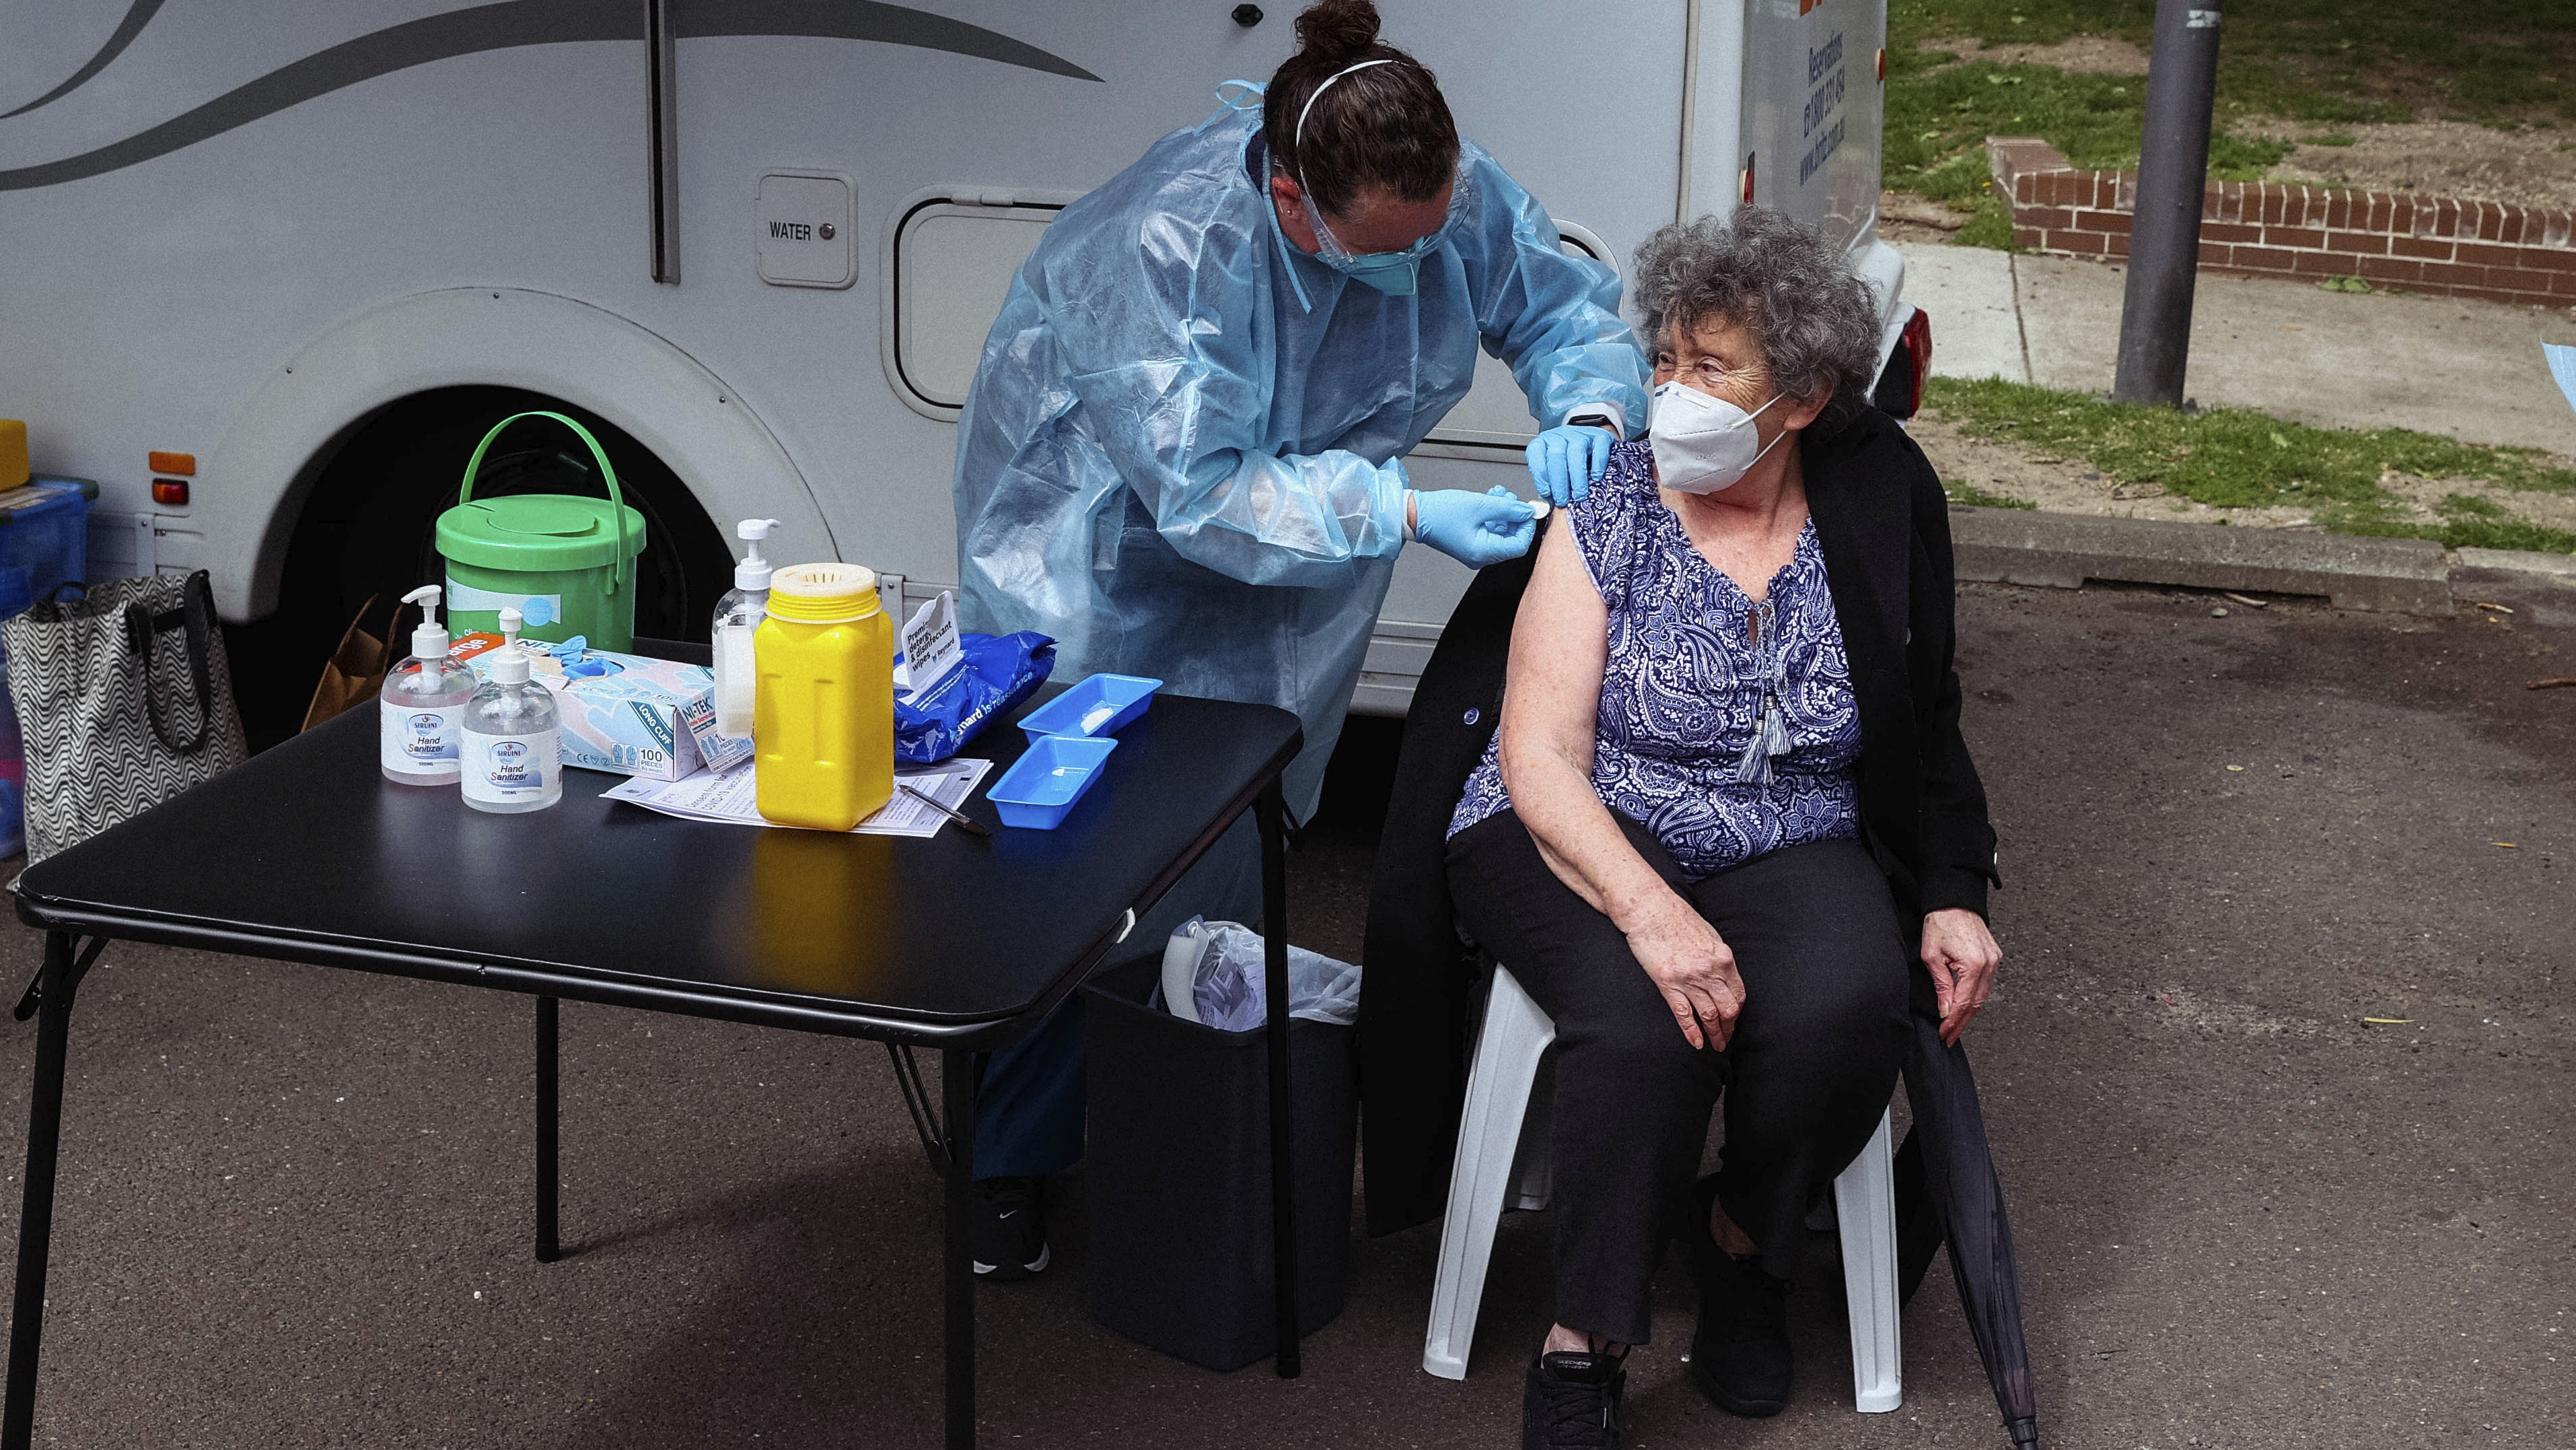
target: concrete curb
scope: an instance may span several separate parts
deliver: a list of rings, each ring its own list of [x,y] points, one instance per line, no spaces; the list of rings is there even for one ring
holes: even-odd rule
[[[2337,608],[2435,616],[2453,613],[2448,552],[2432,540],[2397,539],[1955,505],[1950,509],[1957,578],[1965,580],[2074,588],[2089,580],[2326,597]]]
[[[2463,571],[2497,571],[2548,576],[2561,583],[2576,585],[2576,555],[2474,548],[2463,548],[2457,551],[2458,566]]]

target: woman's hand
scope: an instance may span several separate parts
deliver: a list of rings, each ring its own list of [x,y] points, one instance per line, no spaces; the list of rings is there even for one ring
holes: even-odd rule
[[[1650,913],[1639,928],[1626,933],[1631,950],[1668,1003],[1685,1038],[1695,1047],[1726,1048],[1746,995],[1732,952],[1716,930],[1685,901],[1667,890],[1668,903]]]
[[[1928,913],[1923,920],[1920,956],[1932,976],[1942,1022],[1941,1035],[1945,1044],[1955,1045],[1990,996],[2002,954],[1984,919],[1970,910],[1951,908]]]

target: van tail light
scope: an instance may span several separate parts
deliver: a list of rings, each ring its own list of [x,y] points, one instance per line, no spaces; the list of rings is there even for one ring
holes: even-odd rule
[[[1933,344],[1928,312],[1918,307],[1902,332],[1901,338],[1908,351],[1912,368],[1912,403],[1907,416],[1919,408],[1924,397],[1930,372]]]
[[[1913,417],[1923,402],[1930,369],[1932,342],[1928,313],[1917,307],[1902,329],[1872,394],[1872,403],[1883,412],[1901,421]]]

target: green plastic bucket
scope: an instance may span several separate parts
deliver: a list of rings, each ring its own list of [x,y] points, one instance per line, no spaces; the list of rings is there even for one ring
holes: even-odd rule
[[[504,418],[486,434],[467,464],[458,504],[439,515],[436,544],[446,563],[445,604],[452,633],[497,632],[501,608],[517,608],[524,617],[523,637],[552,643],[583,635],[591,646],[614,651],[632,650],[636,559],[646,544],[644,516],[624,503],[614,470],[596,439],[581,424],[557,412],[535,411]],[[571,429],[587,446],[607,487],[608,499],[545,493],[474,500],[473,488],[483,456],[503,430],[528,417],[552,419]]]

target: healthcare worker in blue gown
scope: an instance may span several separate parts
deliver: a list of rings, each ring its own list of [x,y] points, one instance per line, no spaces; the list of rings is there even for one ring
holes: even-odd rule
[[[1535,536],[1535,509],[1506,490],[1415,490],[1402,460],[1469,390],[1480,345],[1507,362],[1545,431],[1528,455],[1542,494],[1563,505],[1596,479],[1614,442],[1645,423],[1647,371],[1607,267],[1565,255],[1546,210],[1458,131],[1431,73],[1377,38],[1377,11],[1364,0],[1324,0],[1297,19],[1301,48],[1256,95],[1155,143],[1137,163],[1061,212],[1018,273],[988,338],[962,420],[954,479],[965,627],[1053,635],[1061,679],[1108,671],[1161,678],[1170,693],[1279,705],[1299,715],[1306,743],[1284,778],[1290,816],[1310,818],[1399,552],[1416,541],[1474,568],[1521,555]],[[1023,1278],[1046,1266],[1043,1181],[1081,1156],[1082,1046],[1078,1002],[985,1064],[978,1095],[975,1269],[990,1279]],[[1192,914],[1253,923],[1260,909],[1258,839],[1249,812],[1127,939],[1149,950]]]

